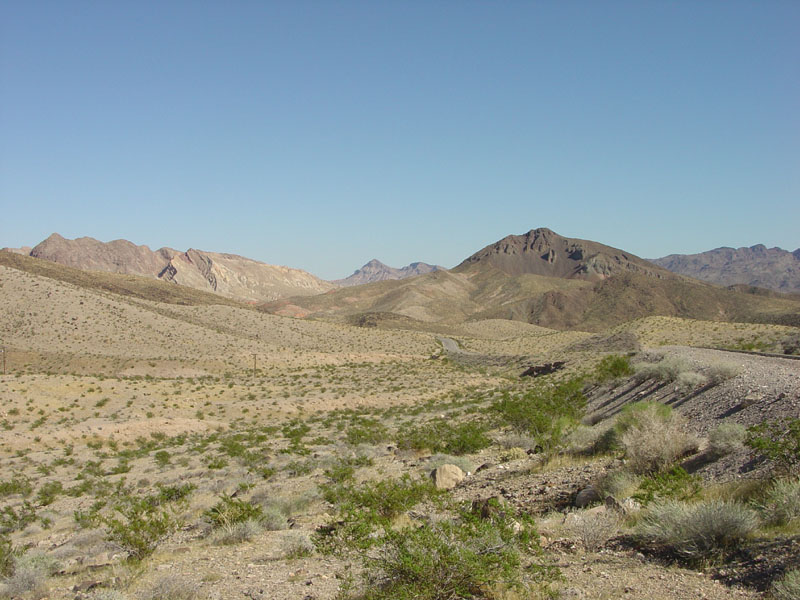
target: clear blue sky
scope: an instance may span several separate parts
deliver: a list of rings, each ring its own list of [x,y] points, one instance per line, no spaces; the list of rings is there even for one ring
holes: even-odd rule
[[[506,235],[545,225],[565,236],[596,240],[646,257],[760,243],[795,250],[800,237],[800,2],[685,1],[577,2],[378,1],[161,1],[1,0],[0,9],[0,246],[34,245],[56,230],[66,237],[125,238],[140,244],[233,252],[268,262],[303,268],[325,278],[343,277],[374,256],[395,267],[420,259],[450,267],[478,249]]]

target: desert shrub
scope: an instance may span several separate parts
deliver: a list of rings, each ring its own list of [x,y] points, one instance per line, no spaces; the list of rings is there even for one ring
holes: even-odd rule
[[[764,515],[764,519],[768,524],[780,526],[785,525],[794,520],[800,518],[800,479],[784,479],[775,481],[767,491],[763,501],[759,504],[759,508]]]
[[[596,365],[594,375],[595,379],[599,382],[615,381],[619,379],[633,375],[634,370],[631,364],[630,357],[623,355],[607,355]]]
[[[641,478],[625,470],[619,470],[607,473],[596,482],[594,486],[601,498],[605,498],[609,496],[619,499],[631,496],[638,488]]]
[[[579,512],[573,513],[566,528],[570,535],[578,538],[586,551],[594,552],[601,548],[606,542],[619,533],[623,518],[621,514],[615,510],[604,510],[596,512]]]
[[[11,541],[7,536],[0,534],[0,577],[6,577],[12,574],[15,554]]]
[[[236,544],[251,540],[263,531],[264,527],[261,522],[253,519],[249,519],[245,521],[223,525],[215,529],[210,537],[211,543],[219,545],[229,545]]]
[[[10,495],[19,494],[25,497],[29,496],[33,490],[33,486],[27,477],[17,474],[9,480],[0,481],[0,497],[4,497]]]
[[[282,539],[281,546],[283,556],[288,559],[295,559],[310,556],[314,550],[314,544],[307,534],[296,531],[292,531]]]
[[[47,506],[53,503],[58,496],[63,492],[63,487],[60,481],[50,481],[52,482],[47,482],[42,485],[37,492],[36,499],[41,506]]]
[[[733,363],[727,362],[714,362],[706,369],[706,374],[710,382],[714,384],[718,384],[735,377],[739,372],[739,366]]]
[[[709,383],[705,376],[694,371],[686,371],[678,374],[676,381],[677,386],[682,392],[687,392]]]
[[[737,451],[744,447],[744,443],[747,437],[747,431],[745,427],[737,423],[723,423],[710,432],[708,452],[712,457],[719,458]]]
[[[757,453],[764,456],[773,461],[778,470],[791,474],[800,474],[800,419],[785,419],[777,422],[766,422],[748,429],[748,434],[745,444]]]
[[[288,527],[288,522],[286,514],[277,506],[273,505],[269,505],[264,508],[261,521],[263,525],[263,527],[269,531],[275,531],[284,529]]]
[[[214,527],[222,527],[244,522],[249,520],[260,521],[263,513],[263,506],[230,496],[222,495],[218,503],[203,514]]]
[[[651,505],[638,524],[637,532],[641,539],[661,546],[690,560],[699,560],[722,554],[733,548],[752,533],[758,525],[758,520],[754,512],[743,504],[718,500],[714,500],[692,504],[674,500],[669,500],[664,502]]]
[[[505,597],[508,591],[515,590],[524,595],[526,591],[522,559],[528,548],[536,546],[535,533],[529,521],[512,519],[511,514],[493,519],[483,519],[468,511],[461,511],[456,519],[430,523],[402,532],[386,531],[385,543],[374,557],[365,557],[366,588],[360,592],[345,597],[367,600],[395,600],[491,599]],[[552,572],[532,564],[528,569],[528,573],[542,580],[552,577]]]
[[[488,428],[486,424],[475,421],[470,421],[462,423],[453,423],[442,418],[423,425],[418,426],[407,424],[400,428],[397,434],[397,444],[400,449],[428,449],[434,452],[444,452],[457,455],[474,453],[491,445],[491,439],[485,434]]]
[[[184,504],[180,500],[176,502],[169,500],[173,493],[183,499],[182,491],[191,490],[194,486],[178,486],[173,489],[164,487],[158,494],[142,497],[121,494],[113,505],[110,514],[103,515],[96,511],[87,517],[93,523],[102,524],[107,529],[110,540],[126,551],[131,559],[140,560],[153,553],[158,545],[178,528],[181,523],[176,511]]]
[[[652,363],[650,362],[639,363],[634,366],[635,373],[638,380],[642,381],[650,379],[666,382],[676,381],[680,374],[692,370],[688,362],[681,358],[672,356],[662,358],[657,362]]]
[[[507,462],[524,459],[528,457],[527,453],[524,449],[519,447],[507,449],[500,453],[499,458],[500,462]]]
[[[576,426],[585,406],[586,400],[583,394],[583,381],[577,378],[555,386],[543,384],[516,396],[504,391],[501,399],[491,404],[491,410],[498,416],[499,424],[509,426],[518,433],[524,433],[533,436],[538,446],[545,451],[551,451],[561,443],[563,436]]]
[[[395,518],[423,501],[439,497],[442,493],[434,487],[429,478],[414,479],[407,475],[401,478],[365,483],[359,486],[345,485],[325,485],[321,486],[325,500],[335,505],[339,516],[332,525],[319,531],[315,538],[315,543],[318,549],[324,552],[331,552],[343,547],[350,547],[364,549],[374,544],[378,540],[371,534],[381,527],[388,527]]]
[[[355,446],[363,443],[368,444],[378,444],[386,441],[389,437],[387,428],[379,420],[364,418],[358,418],[348,429],[345,436],[345,440],[350,444]]]
[[[142,595],[142,600],[197,600],[200,598],[205,597],[199,585],[184,578],[173,575],[160,578],[147,592]]]
[[[425,466],[426,472],[437,468],[445,464],[452,464],[458,467],[466,473],[474,471],[474,464],[468,459],[462,456],[455,456],[441,453],[432,456]]]
[[[656,500],[661,501],[669,499],[682,500],[689,500],[698,496],[702,488],[702,478],[697,475],[691,475],[679,466],[675,466],[668,470],[653,474],[643,478],[639,484],[639,489],[632,497],[646,506]]]
[[[776,600],[797,600],[800,596],[800,569],[795,569],[785,573],[781,579],[773,583],[771,591],[773,596]]]
[[[5,581],[7,588],[7,593],[12,597],[18,597],[29,592],[36,596],[41,597],[46,594],[46,581],[58,568],[58,562],[53,558],[41,552],[33,551],[14,557],[13,562],[13,573]]]
[[[566,441],[567,449],[570,453],[577,455],[587,455],[591,456],[610,452],[618,448],[619,444],[616,433],[612,422],[603,422],[593,426],[579,425],[570,433]]]
[[[619,416],[615,429],[622,434],[619,438],[627,460],[627,468],[636,474],[643,474],[661,471],[672,466],[676,460],[697,449],[698,443],[694,436],[685,431],[683,419],[668,407],[657,403],[638,403],[631,406]]]

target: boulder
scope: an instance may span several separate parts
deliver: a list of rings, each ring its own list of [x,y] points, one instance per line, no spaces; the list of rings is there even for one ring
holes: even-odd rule
[[[600,501],[600,497],[596,489],[590,485],[581,490],[576,496],[574,504],[577,508],[584,508],[596,502]]]
[[[453,488],[464,479],[465,475],[463,471],[458,466],[451,464],[445,464],[431,471],[431,477],[437,489],[448,490]]]

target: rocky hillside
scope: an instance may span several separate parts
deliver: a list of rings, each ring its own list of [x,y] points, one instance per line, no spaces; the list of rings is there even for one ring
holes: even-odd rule
[[[443,267],[432,265],[422,262],[415,262],[401,268],[393,268],[383,263],[376,259],[372,259],[351,275],[346,278],[333,281],[337,285],[345,287],[365,284],[388,280],[399,280],[443,269]]]
[[[480,250],[466,259],[452,271],[466,272],[493,267],[509,275],[531,274],[552,277],[598,281],[619,273],[632,272],[661,278],[665,273],[647,261],[627,252],[591,241],[563,237],[546,228],[539,228],[522,235],[510,235]]]
[[[268,312],[299,317],[307,316],[340,318],[357,323],[376,323],[376,314],[382,323],[397,322],[392,315],[427,323],[451,324],[480,319],[512,319],[551,328],[599,331],[639,317],[657,315],[710,320],[722,320],[800,325],[800,303],[789,298],[775,298],[749,290],[732,290],[677,275],[624,251],[590,241],[565,238],[547,229],[537,229],[521,236],[509,236],[479,251],[451,270],[437,271],[401,281],[383,281],[310,297],[285,299],[263,306]]]
[[[743,284],[765,288],[786,293],[800,293],[800,249],[790,252],[777,247],[771,248],[759,244],[751,247],[732,248],[723,247],[697,254],[686,255],[674,254],[651,261],[657,265],[676,273],[721,285]]]
[[[271,265],[233,254],[224,254],[191,249],[184,252],[168,248],[161,248],[155,251],[144,245],[136,245],[126,240],[103,242],[87,237],[70,240],[55,233],[29,251],[31,256],[79,269],[146,276],[246,301],[270,301],[285,297],[319,294],[334,288],[331,284],[301,270]]]

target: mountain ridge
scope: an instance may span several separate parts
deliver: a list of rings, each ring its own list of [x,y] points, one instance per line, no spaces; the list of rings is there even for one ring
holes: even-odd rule
[[[399,268],[390,267],[377,259],[373,258],[352,274],[346,278],[335,280],[331,283],[345,287],[377,282],[387,280],[398,280],[423,274],[438,270],[443,270],[443,267],[422,262],[413,262],[406,266]]]
[[[204,251],[191,248],[184,252],[167,247],[151,250],[147,245],[138,245],[123,239],[103,242],[90,237],[82,237],[71,240],[55,233],[31,249],[29,256],[84,270],[145,276],[241,300],[255,302],[269,301],[284,297],[322,293],[334,289],[333,285],[301,270],[283,266],[272,265],[234,254]]]
[[[657,259],[650,259],[652,263],[679,274],[715,284],[727,286],[738,285],[746,285],[764,288],[784,293],[800,293],[800,248],[792,252],[777,247],[769,248],[762,244],[758,244],[748,247],[721,247],[695,254],[673,254]]]

